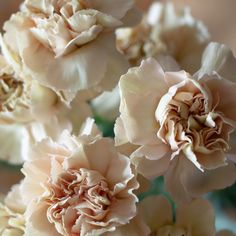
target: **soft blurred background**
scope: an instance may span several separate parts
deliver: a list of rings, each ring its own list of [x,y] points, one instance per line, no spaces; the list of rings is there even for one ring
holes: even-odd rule
[[[176,5],[180,6],[187,5],[191,7],[191,11],[193,16],[203,21],[208,28],[213,40],[219,42],[226,44],[232,48],[236,55],[236,29],[235,24],[236,20],[236,16],[235,12],[236,8],[236,0],[172,0]],[[137,0],[139,7],[143,9],[147,9],[149,4],[154,0]],[[163,2],[167,2],[164,0],[160,1]]]
[[[236,0],[172,0],[176,5],[181,6],[186,5],[190,6],[193,16],[203,21],[206,26],[207,26],[212,37],[212,41],[217,41],[226,44],[233,49],[235,56],[236,54],[236,29],[235,25],[236,21],[236,16],[235,12],[236,8]],[[208,196],[214,204],[217,211],[217,215],[216,220],[218,229],[223,228],[227,228],[233,230],[236,234],[236,184],[234,186],[228,189],[213,193]],[[6,193],[14,183],[16,183],[22,178],[22,174],[20,172],[20,167],[11,167],[3,163],[0,163],[0,193]],[[16,12],[22,0],[0,0],[0,30],[4,22],[4,21],[8,19],[13,12]],[[159,192],[163,192],[162,187],[163,180],[159,179],[153,183],[151,190],[151,194],[156,194]],[[147,9],[152,0],[137,0],[138,7],[143,10]],[[112,131],[112,124],[103,124],[101,120],[98,121],[105,129],[104,133],[109,135],[109,130]]]

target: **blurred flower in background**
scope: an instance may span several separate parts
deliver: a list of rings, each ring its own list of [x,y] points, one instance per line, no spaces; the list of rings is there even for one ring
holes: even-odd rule
[[[212,36],[213,40],[226,44],[234,50],[234,53],[236,53],[236,30],[234,26],[234,23],[236,19],[235,11],[236,5],[236,0],[207,0],[203,1],[187,0],[171,0],[179,6],[183,6],[188,5],[191,9],[192,15],[200,20],[204,22],[204,24],[208,27],[209,31]],[[153,0],[137,0],[138,7],[146,11],[148,7]],[[163,0],[159,2],[168,2],[165,0]]]

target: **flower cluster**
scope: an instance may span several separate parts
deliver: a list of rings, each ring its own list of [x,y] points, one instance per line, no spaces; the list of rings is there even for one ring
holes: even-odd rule
[[[236,105],[236,59],[228,46],[211,42],[209,34],[204,24],[193,18],[188,8],[177,10],[172,3],[153,3],[142,20],[133,0],[24,0],[19,9],[4,25],[0,41],[0,136],[1,142],[0,159],[10,165],[22,165],[22,180],[0,198],[0,234],[6,236],[128,236],[234,236],[233,232],[216,230],[214,209],[209,200],[203,199],[204,194],[231,186],[236,182],[236,113],[233,109]],[[152,181],[164,175],[165,196],[148,193]],[[107,133],[111,120],[114,125]]]

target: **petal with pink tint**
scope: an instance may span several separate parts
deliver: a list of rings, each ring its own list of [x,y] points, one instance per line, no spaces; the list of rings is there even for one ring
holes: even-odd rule
[[[164,80],[164,75],[162,70],[158,63],[151,59],[143,62],[139,68],[134,68],[130,70],[126,75],[122,76],[119,85],[121,93],[121,106],[120,104],[121,119],[122,119],[128,140],[133,142],[135,144],[143,144],[156,142],[156,132],[158,125],[153,115],[158,104],[160,97],[164,94],[167,87],[166,83]]]
[[[25,216],[27,220],[26,227],[26,236],[34,235],[39,236],[51,235],[54,236],[58,236],[62,235],[58,233],[55,229],[53,225],[54,224],[50,224],[47,218],[47,208],[48,208],[47,204],[34,205],[36,204],[33,202],[31,202],[25,213]]]

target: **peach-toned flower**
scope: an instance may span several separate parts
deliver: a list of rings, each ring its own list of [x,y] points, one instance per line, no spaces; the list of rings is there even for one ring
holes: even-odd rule
[[[59,142],[55,143],[50,139],[46,139],[36,145],[32,153],[32,161],[28,161],[24,164],[23,171],[25,178],[21,184],[20,188],[23,201],[27,206],[25,214],[26,220],[26,236],[31,235],[87,235],[100,235],[106,232],[113,231],[119,226],[127,223],[136,215],[136,205],[137,197],[131,192],[138,187],[138,185],[131,167],[129,158],[118,153],[114,147],[112,139],[107,138],[103,138],[95,126],[93,120],[89,119],[78,137],[72,136],[67,132],[63,133]]]
[[[132,8],[134,3],[133,0],[99,0],[95,1],[91,0],[80,0],[76,1],[72,0],[67,1],[63,0],[57,1],[45,0],[34,1],[32,0],[26,0],[21,7],[21,11],[13,15],[9,21],[5,23],[4,28],[5,32],[2,41],[2,46],[4,54],[16,71],[32,77],[44,85],[51,88],[56,91],[68,91],[71,93],[75,93],[79,90],[87,89],[93,87],[100,91],[113,88],[116,84],[119,77],[127,68],[127,61],[116,51],[115,42],[114,31],[117,27],[122,25],[122,20]]]
[[[74,100],[70,105],[63,103],[58,95],[50,89],[40,85],[36,81],[26,80],[28,79],[23,80],[15,75],[13,70],[6,62],[4,58],[0,55],[0,96],[1,100],[0,105],[0,137],[1,143],[0,158],[5,161],[15,164],[19,164],[28,158],[28,153],[30,148],[35,142],[39,141],[48,136],[56,140],[65,128],[78,132],[82,123],[91,113],[90,109],[86,102]]]
[[[199,78],[192,76],[184,71],[176,72],[164,72],[158,63],[153,59],[144,60],[140,67],[130,69],[126,75],[122,76],[119,84],[121,96],[120,116],[117,120],[115,130],[117,146],[129,143],[138,146],[131,156],[131,162],[135,165],[138,172],[151,179],[164,174],[167,188],[176,201],[183,201],[200,196],[209,191],[226,187],[234,183],[236,179],[236,165],[230,161],[235,161],[235,141],[233,134],[235,127],[236,116],[232,107],[236,106],[236,84],[219,76],[216,72]]]
[[[25,207],[26,206],[22,205],[21,199],[22,200],[20,195],[18,194],[19,192],[19,186],[17,185],[12,187],[12,191],[7,195],[5,199],[5,203],[0,202],[0,234],[4,236],[22,236],[24,235],[25,227],[25,222],[23,214],[24,212]]]
[[[129,229],[130,235],[135,236],[202,236],[215,236],[215,220],[214,211],[211,205],[208,201],[201,199],[196,200],[188,204],[178,205],[176,212],[176,220],[174,223],[173,220],[174,216],[171,204],[169,202],[165,197],[159,196],[153,196],[145,199],[141,202],[138,206],[139,219],[133,220],[129,225],[123,226],[122,231],[118,227],[116,236],[122,236],[126,229]],[[135,230],[139,227],[139,231]],[[140,234],[141,231],[144,234]]]
[[[200,21],[196,20],[192,17],[188,8],[176,9],[173,3],[164,3],[155,2],[151,6],[147,15],[145,15],[141,24],[132,28],[122,28],[117,30],[117,46],[120,52],[127,57],[132,65],[139,65],[142,60],[149,57],[154,57],[161,62],[166,58],[173,57],[179,64],[181,68],[191,73],[196,72],[200,65],[202,53],[208,42],[209,36],[206,28]]]

